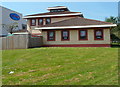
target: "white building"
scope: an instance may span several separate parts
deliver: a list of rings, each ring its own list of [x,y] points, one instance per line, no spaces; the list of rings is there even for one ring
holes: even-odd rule
[[[2,13],[0,16],[1,19],[2,17],[2,20],[0,20],[0,29],[1,27],[0,32],[0,36],[3,35],[8,35],[9,34],[11,30],[10,27],[14,26],[13,25],[17,27],[14,27],[13,32],[15,31],[19,31],[20,30],[25,29],[26,24],[26,20],[24,19],[22,19],[22,14],[12,10],[4,7],[2,6],[0,6],[0,13]]]

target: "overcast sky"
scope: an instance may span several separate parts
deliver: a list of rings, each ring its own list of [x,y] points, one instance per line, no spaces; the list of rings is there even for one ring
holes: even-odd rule
[[[32,14],[37,13],[41,13],[48,12],[46,8],[48,7],[59,6],[65,6],[69,8],[71,10],[69,11],[78,12],[82,12],[85,18],[100,20],[104,21],[106,17],[115,16],[115,17],[118,16],[118,2],[2,2],[2,4],[3,6],[16,11],[22,13],[24,15]]]

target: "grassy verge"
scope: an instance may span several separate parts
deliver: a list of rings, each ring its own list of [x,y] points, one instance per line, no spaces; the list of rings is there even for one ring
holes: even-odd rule
[[[3,71],[2,75],[3,81],[3,85],[117,85],[118,83],[118,75],[117,77],[118,71],[118,67],[117,69],[118,63],[118,48],[66,48],[52,47],[48,48],[42,47],[44,48],[23,49],[19,50],[4,50],[3,53],[3,68],[2,66]],[[9,74],[10,71],[14,71],[14,73],[13,74]]]

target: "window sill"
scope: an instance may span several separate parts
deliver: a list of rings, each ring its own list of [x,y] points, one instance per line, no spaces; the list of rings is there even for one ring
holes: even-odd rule
[[[63,40],[63,39],[60,41],[71,41],[69,39],[67,40]]]
[[[98,41],[101,40],[105,40],[103,39],[93,39]]]
[[[87,41],[89,39],[78,39],[81,41]]]
[[[46,40],[49,41],[56,41],[54,40]]]

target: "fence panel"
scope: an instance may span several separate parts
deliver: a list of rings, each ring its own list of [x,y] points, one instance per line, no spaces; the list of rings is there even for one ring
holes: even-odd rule
[[[19,37],[19,49],[23,49],[27,48],[27,44],[28,36],[24,35],[21,35],[21,37]]]
[[[2,50],[2,38],[0,38],[0,50]]]
[[[29,36],[29,47],[39,47],[43,45],[43,41],[42,36],[38,37],[33,37]]]
[[[7,37],[4,37],[0,38],[2,42],[2,50],[11,49],[26,49],[30,47],[38,47],[42,46],[43,43],[42,38],[43,37],[40,37],[32,38],[31,35],[27,34],[22,34],[24,35],[21,34],[19,35],[15,35]]]
[[[2,49],[7,49],[7,41],[5,37],[1,38],[2,40]]]
[[[6,49],[14,49],[13,36],[11,36],[7,38],[7,44],[8,48]]]
[[[13,37],[14,49],[19,49],[19,37],[21,36],[16,35]]]

